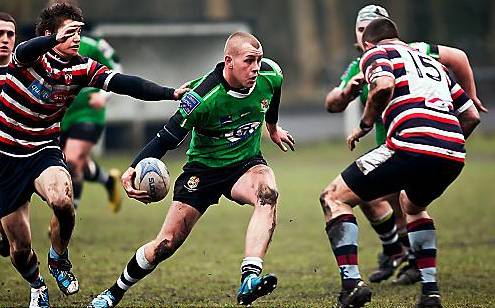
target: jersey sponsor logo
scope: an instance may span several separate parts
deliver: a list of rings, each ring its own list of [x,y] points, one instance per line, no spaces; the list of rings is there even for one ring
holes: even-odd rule
[[[190,192],[196,191],[200,181],[199,177],[195,176],[191,176],[188,181],[184,187]]]
[[[181,100],[180,104],[180,108],[182,108],[187,115],[191,114],[191,112],[202,102],[192,94],[191,93],[187,93]]]
[[[37,80],[35,80],[29,85],[28,90],[33,96],[40,100],[44,101],[48,101],[51,95],[52,90],[51,87],[47,86],[44,85]]]
[[[263,112],[266,112],[269,107],[270,100],[269,102],[269,100],[265,98],[266,99],[262,99],[261,102],[261,107]]]
[[[220,125],[225,125],[233,122],[232,117],[233,116],[227,115],[229,116],[221,117],[220,120]]]
[[[260,126],[261,122],[255,121],[257,122],[253,122],[247,123],[242,125],[236,129],[226,134],[225,135],[228,141],[232,142],[232,143],[247,139],[250,136],[254,133],[259,126]]]

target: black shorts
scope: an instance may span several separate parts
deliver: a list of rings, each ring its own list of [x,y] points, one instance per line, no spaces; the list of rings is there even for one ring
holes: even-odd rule
[[[183,173],[177,179],[175,183],[173,200],[185,203],[193,207],[203,214],[210,205],[217,204],[222,194],[232,201],[231,189],[241,176],[245,173],[252,167],[256,165],[267,165],[266,161],[260,156],[256,156],[249,159],[225,167],[215,168],[211,168],[199,163],[187,163],[183,168]]]
[[[408,197],[415,205],[425,207],[442,194],[445,190],[458,176],[465,164],[450,160],[422,154],[391,150],[383,144],[358,159],[341,173],[343,179],[352,191],[365,201],[370,201],[404,189]]]
[[[35,192],[34,181],[43,171],[52,166],[60,166],[68,170],[62,152],[58,149],[48,148],[28,157],[13,157],[0,153],[0,217],[3,217],[13,212],[25,203],[30,201],[31,195]]]
[[[100,138],[104,129],[104,126],[89,122],[80,122],[82,123],[77,123],[71,126],[68,130],[61,133],[60,142],[61,146],[64,147],[68,138],[82,140],[90,142],[96,144]]]

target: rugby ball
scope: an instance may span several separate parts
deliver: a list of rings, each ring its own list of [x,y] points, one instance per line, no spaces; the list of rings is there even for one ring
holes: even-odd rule
[[[170,188],[170,178],[168,169],[162,161],[158,159],[149,157],[140,161],[135,168],[136,174],[134,181],[135,189],[147,191],[150,197],[152,202],[157,202],[165,198]]]

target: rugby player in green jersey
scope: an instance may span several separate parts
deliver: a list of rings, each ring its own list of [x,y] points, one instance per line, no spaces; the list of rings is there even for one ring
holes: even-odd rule
[[[244,258],[241,264],[241,284],[237,294],[238,304],[248,305],[261,296],[267,295],[277,287],[277,277],[272,274],[261,276],[263,259],[270,243],[276,224],[276,211],[278,195],[274,173],[263,158],[260,149],[262,126],[265,119],[270,138],[284,151],[294,150],[294,139],[277,124],[283,77],[280,67],[273,61],[264,58],[261,44],[253,35],[237,31],[228,38],[225,47],[224,62],[218,64],[212,72],[189,83],[192,90],[183,97],[178,111],[152,141],[145,146],[122,177],[123,185],[129,197],[145,202],[150,202],[146,192],[136,190],[132,184],[136,164],[142,159],[148,157],[160,158],[169,150],[176,148],[191,130],[192,136],[183,173],[176,179],[173,201],[161,229],[156,238],[139,248],[129,262],[115,284],[94,298],[88,307],[113,307],[121,300],[125,292],[138,281],[153,271],[158,264],[173,255],[185,240],[195,224],[210,205],[216,204],[222,195],[240,204],[251,204],[254,209],[246,234]]]
[[[115,213],[121,209],[121,197],[119,187],[120,172],[116,169],[112,169],[108,172],[90,157],[91,151],[101,137],[105,123],[106,103],[110,94],[97,88],[83,88],[76,97],[66,112],[61,123],[61,143],[72,177],[75,209],[79,205],[82,193],[84,180],[102,184],[108,192],[109,204],[110,209]],[[120,66],[114,50],[104,39],[82,36],[80,41],[79,54],[88,57],[105,65],[116,72],[121,72]]]
[[[380,282],[391,277],[401,262],[406,260],[404,252],[410,245],[407,237],[406,222],[398,201],[398,194],[387,198],[372,201],[359,206],[380,238],[383,249],[378,258],[378,268],[369,276],[370,282]],[[455,48],[421,42],[410,43],[410,46],[436,59],[452,71],[461,86],[472,99],[478,110],[485,112],[488,111],[477,97],[473,73],[466,55],[463,51]],[[335,113],[344,111],[350,103],[357,98],[364,106],[368,96],[368,85],[363,85],[363,75],[359,67],[359,56],[349,64],[347,69],[341,77],[341,83],[327,94],[325,101],[325,107],[328,112]],[[373,20],[379,18],[389,18],[389,14],[385,8],[375,5],[369,5],[362,8],[357,15],[355,31],[356,37],[356,46],[360,51],[364,51],[361,40],[362,35],[367,25]],[[420,281],[419,271],[414,266],[414,257],[411,253],[409,263],[400,270],[394,282],[400,284],[411,284]],[[385,142],[386,133],[381,118],[375,122],[375,135],[377,146]]]

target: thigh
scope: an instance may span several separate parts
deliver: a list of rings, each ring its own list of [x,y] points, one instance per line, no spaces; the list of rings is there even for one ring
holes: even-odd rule
[[[341,173],[342,179],[354,193],[364,201],[370,201],[398,192],[405,187],[405,182],[411,172],[411,168],[404,157],[382,145],[359,158]]]
[[[29,203],[27,202],[20,207],[16,210],[1,219],[1,223],[8,240],[9,240],[12,249],[17,250],[29,248],[31,244],[31,232],[29,220]]]
[[[72,184],[70,175],[66,168],[59,166],[51,166],[42,171],[40,175],[35,179],[34,184],[36,192],[46,201],[51,205],[53,203],[50,201],[67,197],[72,198]]]
[[[255,205],[263,189],[267,189],[276,191],[276,182],[273,170],[268,165],[260,164],[252,167],[243,174],[235,183],[232,187],[230,193],[231,199],[241,204],[248,204]]]
[[[85,162],[88,158],[94,145],[96,145],[93,142],[85,140],[75,139],[70,137],[65,140],[64,153],[66,158],[69,162],[78,161]]]
[[[408,198],[412,203],[418,207],[426,207],[434,200],[440,196],[447,188],[460,174],[464,166],[464,164],[444,159],[424,156],[420,159],[418,164],[420,164],[421,168],[417,168],[417,171],[411,181],[405,189]]]
[[[175,201],[187,204],[194,208],[201,213],[204,213],[212,204],[217,204],[222,194],[222,187],[224,183],[216,170],[210,168],[187,165],[184,168],[184,172],[177,178],[174,187],[174,192],[173,201]]]

